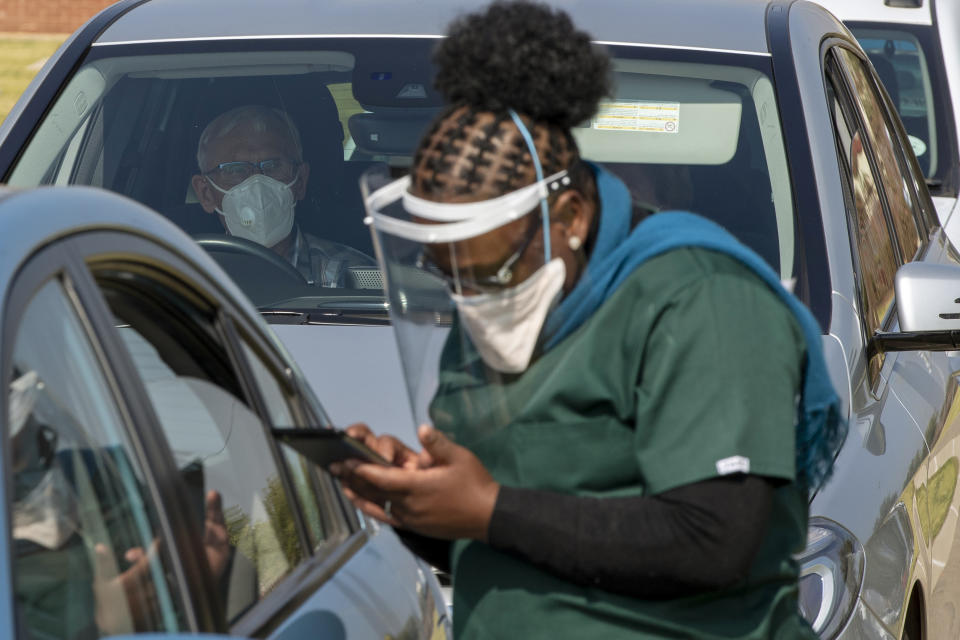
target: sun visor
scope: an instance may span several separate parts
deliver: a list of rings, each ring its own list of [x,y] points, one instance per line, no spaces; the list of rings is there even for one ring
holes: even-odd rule
[[[424,109],[400,110],[388,110],[376,113],[361,113],[351,116],[348,121],[348,125],[352,139],[360,151],[373,155],[407,156],[412,155],[423,134],[439,111],[433,107]]]
[[[736,93],[716,86],[709,80],[697,78],[682,78],[636,73],[618,73],[616,79],[616,97],[601,102],[597,114],[588,122],[572,131],[586,158],[601,162],[701,165],[719,165],[730,161],[735,153],[740,132],[742,101]]]

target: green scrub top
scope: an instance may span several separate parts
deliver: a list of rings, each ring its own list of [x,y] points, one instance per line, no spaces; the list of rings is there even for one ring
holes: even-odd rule
[[[74,535],[60,549],[52,550],[25,540],[14,540],[14,589],[15,601],[26,637],[36,640],[92,640],[101,636],[95,624],[96,605],[93,588],[94,576],[89,558],[91,550],[87,548],[79,535]]]
[[[457,541],[453,553],[454,631],[459,640],[487,638],[816,638],[797,610],[798,567],[790,556],[804,547],[807,521],[806,497],[795,483],[795,426],[804,352],[803,332],[790,311],[754,273],[730,256],[703,249],[683,248],[661,255],[641,265],[578,330],[535,360],[524,373],[491,381],[473,350],[454,327],[441,361],[440,384],[430,409],[435,425],[475,453],[501,485],[596,497],[649,495],[729,473],[750,473],[780,480],[768,528],[746,580],[728,588],[681,599],[642,600],[570,583],[521,559],[475,541]]]

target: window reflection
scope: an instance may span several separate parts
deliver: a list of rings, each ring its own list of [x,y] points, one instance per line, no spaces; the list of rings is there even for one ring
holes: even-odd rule
[[[265,595],[302,559],[303,553],[291,504],[259,416],[249,406],[225,348],[202,311],[183,298],[150,282],[154,293],[165,300],[138,296],[133,287],[115,288],[111,280],[100,281],[132,361],[139,372],[181,474],[186,483],[209,567],[220,590],[228,621],[233,621]]]
[[[330,532],[325,530],[320,505],[324,503],[317,488],[317,467],[294,450],[286,446],[282,446],[281,451],[285,460],[294,490],[300,504],[311,545],[315,548],[328,538]],[[272,427],[291,427],[298,426],[294,421],[285,393],[275,375],[246,341],[241,341],[242,347],[248,364],[251,368],[272,421]]]
[[[875,156],[897,237],[904,260],[908,261],[914,257],[921,244],[918,228],[914,217],[913,200],[908,184],[909,178],[904,175],[902,166],[897,157],[883,106],[863,61],[847,49],[841,49],[841,55],[845,58],[852,82],[856,88],[859,99],[860,111],[866,125],[866,132]]]
[[[861,262],[862,284],[867,300],[868,327],[872,330],[879,329],[888,308],[893,301],[894,279],[897,263],[875,181],[858,131],[851,140],[850,161],[852,184],[857,215],[857,238]]]
[[[14,346],[8,438],[11,455],[14,598],[27,637],[45,640],[82,639],[145,631],[177,631],[182,625],[171,585],[167,583],[162,540],[150,496],[145,494],[143,475],[132,455],[119,414],[92,347],[60,283],[50,281],[35,296],[25,312]]]

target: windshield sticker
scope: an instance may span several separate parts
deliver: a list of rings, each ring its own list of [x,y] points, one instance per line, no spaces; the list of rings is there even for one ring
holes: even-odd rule
[[[661,133],[677,133],[679,129],[679,103],[625,101],[601,102],[597,115],[593,118],[591,125],[593,129],[604,130],[631,131]]]
[[[912,135],[908,135],[909,142],[915,155],[919,158],[925,154],[927,150],[927,146],[925,142],[921,139]]]

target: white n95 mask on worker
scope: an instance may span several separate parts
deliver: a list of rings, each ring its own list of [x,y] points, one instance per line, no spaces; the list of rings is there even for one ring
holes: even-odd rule
[[[451,293],[460,320],[474,345],[486,364],[497,371],[514,374],[523,372],[528,366],[545,320],[557,302],[566,278],[565,264],[561,258],[554,258],[517,286],[505,289],[501,292],[465,296]]]
[[[215,210],[224,216],[226,227],[231,235],[255,242],[266,247],[272,247],[287,237],[293,227],[295,200],[291,187],[296,181],[297,177],[289,183],[285,184],[263,174],[255,174],[227,191],[210,181],[215,188],[224,194],[221,207]]]

